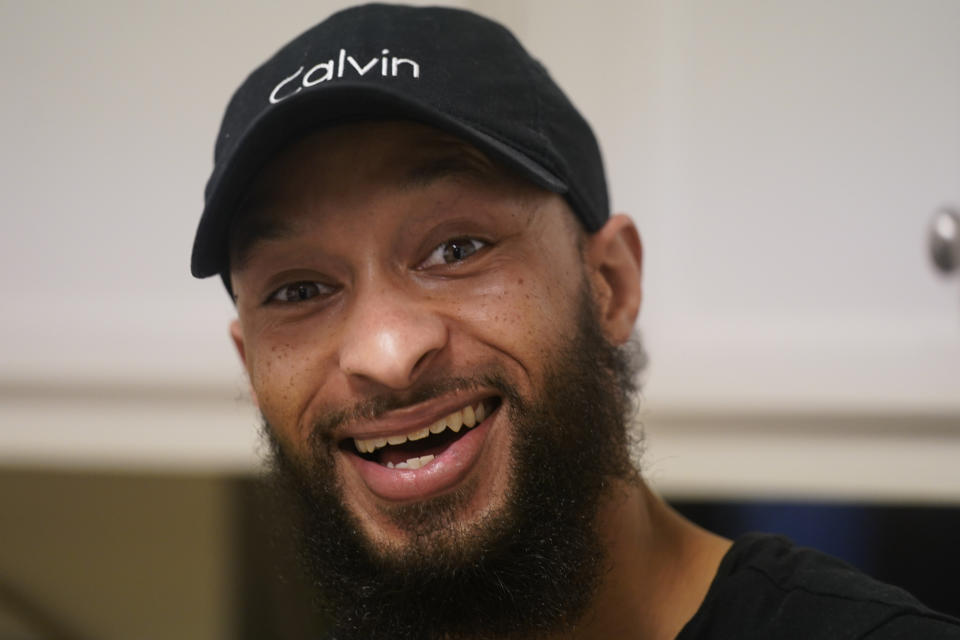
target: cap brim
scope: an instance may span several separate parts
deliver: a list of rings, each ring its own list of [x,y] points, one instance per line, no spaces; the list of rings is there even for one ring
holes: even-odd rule
[[[346,122],[386,118],[417,121],[450,133],[474,145],[493,159],[516,171],[544,189],[563,195],[569,190],[567,184],[529,155],[501,141],[456,117],[404,94],[366,84],[342,82],[318,90],[314,89],[289,97],[266,111],[249,126],[222,170],[213,175],[207,189],[206,204],[198,228],[193,247],[191,269],[193,276],[202,278],[224,272],[228,266],[227,234],[231,218],[246,190],[262,168],[277,152],[305,132]]]

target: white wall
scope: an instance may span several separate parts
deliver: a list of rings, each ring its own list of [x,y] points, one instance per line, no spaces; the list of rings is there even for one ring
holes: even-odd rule
[[[662,489],[692,493],[745,491],[955,500],[960,498],[960,474],[941,460],[960,451],[960,284],[936,278],[928,266],[922,239],[935,207],[960,200],[960,4],[949,1],[669,2],[665,0],[593,2],[478,0],[460,3],[506,21],[567,89],[596,129],[604,147],[614,206],[635,215],[646,242],[646,297],[641,326],[653,359],[645,395],[649,470]],[[225,333],[232,309],[218,282],[191,280],[187,263],[218,122],[230,93],[246,73],[284,42],[338,6],[332,2],[31,3],[0,1],[0,58],[6,89],[0,111],[4,211],[0,241],[0,459],[8,464],[38,464],[249,468],[254,462],[255,418],[240,398],[245,384]]]

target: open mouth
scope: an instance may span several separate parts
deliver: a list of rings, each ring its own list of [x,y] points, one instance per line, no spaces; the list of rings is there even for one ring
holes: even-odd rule
[[[418,469],[430,463],[471,430],[485,421],[500,407],[501,399],[492,396],[453,412],[430,425],[404,434],[398,434],[387,437],[359,438],[348,438],[340,443],[340,448],[367,460],[391,469]]]

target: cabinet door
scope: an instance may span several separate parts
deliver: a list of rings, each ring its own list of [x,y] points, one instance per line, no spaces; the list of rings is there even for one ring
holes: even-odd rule
[[[940,278],[932,265],[926,243],[927,227],[938,206],[960,203],[960,4],[953,2],[772,2],[742,1],[665,3],[662,8],[661,94],[656,97],[658,175],[648,245],[647,305],[643,321],[653,359],[648,390],[649,401],[666,407],[731,407],[739,409],[960,412],[960,280]]]

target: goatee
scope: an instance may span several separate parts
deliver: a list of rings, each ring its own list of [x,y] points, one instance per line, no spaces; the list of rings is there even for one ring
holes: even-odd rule
[[[411,543],[402,549],[380,549],[369,540],[343,502],[329,442],[316,438],[307,464],[287,454],[268,424],[264,429],[271,446],[271,483],[292,511],[301,557],[317,589],[317,600],[336,623],[331,636],[337,640],[411,639],[528,638],[573,628],[588,607],[607,567],[603,547],[595,525],[598,507],[613,480],[637,481],[638,474],[632,463],[630,422],[637,356],[610,344],[599,329],[591,297],[583,292],[576,334],[558,348],[545,368],[544,384],[535,398],[522,398],[501,372],[493,369],[472,377],[436,381],[421,391],[426,398],[448,389],[477,388],[496,389],[514,429],[510,489],[503,508],[466,527],[457,525],[456,516],[472,487],[396,511],[394,523],[408,532]],[[385,399],[378,405],[386,409],[392,403]]]

